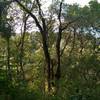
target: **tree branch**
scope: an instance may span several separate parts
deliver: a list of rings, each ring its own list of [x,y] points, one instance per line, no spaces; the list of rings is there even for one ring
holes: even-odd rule
[[[60,57],[61,56],[62,56],[67,45],[71,35],[70,32],[66,39],[66,42],[62,50],[61,51]]]
[[[29,10],[22,4],[21,3],[19,0],[13,0],[16,1],[19,5],[19,6],[25,10],[35,21],[36,25],[42,33],[43,30],[40,24],[39,23],[38,19],[36,17],[33,13],[32,14],[30,10]]]
[[[39,15],[41,19],[43,28],[43,31],[45,31],[45,33],[47,33],[47,28],[46,24],[45,19],[43,16],[43,12],[41,8],[41,5],[39,0],[36,0],[39,10]],[[46,34],[45,34],[45,35],[46,35]]]
[[[68,24],[61,29],[64,30],[71,24],[77,21],[77,19],[78,21],[80,17],[77,18],[67,23]]]

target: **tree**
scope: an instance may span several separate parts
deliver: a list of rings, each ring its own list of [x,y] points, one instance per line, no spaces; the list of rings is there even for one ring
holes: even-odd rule
[[[8,76],[8,80],[10,80],[11,82],[12,78],[11,72],[10,61],[10,38],[13,33],[12,32],[12,28],[9,22],[8,23],[7,15],[7,11],[8,7],[10,4],[10,2],[3,1],[1,3],[1,7],[2,8],[1,11],[2,9],[1,14],[0,18],[1,16],[0,23],[1,21],[0,28],[0,32],[2,37],[6,40],[7,44],[7,64]]]

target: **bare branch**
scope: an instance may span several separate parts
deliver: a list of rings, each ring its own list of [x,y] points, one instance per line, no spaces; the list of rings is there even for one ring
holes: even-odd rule
[[[79,17],[75,19],[67,23],[68,24],[61,29],[64,30],[67,28],[68,28],[69,25],[79,20],[81,18]]]
[[[65,42],[66,40],[66,42],[62,50],[61,51],[60,57],[61,56],[62,56],[67,45],[69,41],[71,35],[70,32],[66,39]]]
[[[39,15],[42,21],[43,29],[45,32],[47,31],[45,19],[43,16],[43,12],[41,8],[41,5],[39,0],[36,0],[39,10]]]
[[[21,3],[19,0],[13,0],[16,1],[19,5],[19,6],[23,8],[24,10],[25,11],[34,19],[37,26],[42,33],[43,30],[40,24],[39,23],[38,19],[36,17],[33,13],[32,14],[30,10],[29,10],[22,4]]]

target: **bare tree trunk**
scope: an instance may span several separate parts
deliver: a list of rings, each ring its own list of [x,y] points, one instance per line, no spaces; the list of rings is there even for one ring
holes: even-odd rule
[[[21,42],[20,46],[21,44],[20,49],[20,59],[19,64],[20,62],[20,66],[21,74],[24,81],[25,79],[25,75],[24,70],[23,66],[24,67],[23,63],[24,53],[24,42],[26,30],[26,23],[29,16],[29,14],[27,17],[25,13],[25,15],[25,19],[23,19],[24,25],[24,29],[22,33]]]
[[[61,57],[60,53],[61,55],[60,46],[62,34],[62,25],[61,18],[62,6],[62,2],[64,1],[61,1],[60,6],[58,17],[59,23],[59,31],[57,36],[56,47],[57,61],[57,68],[55,76],[56,80],[56,93],[59,89],[59,80],[61,77]]]
[[[61,36],[61,31],[60,29],[59,34],[57,40],[56,48],[57,58],[57,68],[56,75],[55,75],[57,80],[59,80],[61,76],[61,67],[60,69],[61,65],[60,54],[60,48]]]
[[[46,34],[45,36],[46,32],[45,34],[43,33],[41,33],[45,35],[43,35],[42,36],[43,42],[42,40],[43,44],[43,49],[44,53],[47,66],[47,80],[48,84],[47,82],[48,86],[48,91],[50,91],[51,87],[50,76],[51,78],[51,70],[50,72],[51,68],[50,70],[51,65],[51,61],[49,52],[47,43],[46,38]]]
[[[11,81],[12,81],[12,75],[10,63],[10,45],[9,41],[10,43],[10,38],[8,36],[7,41],[7,66],[8,76],[8,80]]]
[[[74,49],[76,40],[76,29],[74,27],[73,30],[74,28],[73,35],[72,47],[70,51],[69,56],[71,55]]]

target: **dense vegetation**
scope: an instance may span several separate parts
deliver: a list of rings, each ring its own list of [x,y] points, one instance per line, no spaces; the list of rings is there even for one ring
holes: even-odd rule
[[[89,2],[88,6],[81,7],[77,4],[70,5],[63,2],[63,0],[52,0],[52,4],[47,8],[43,7],[44,2],[41,0],[1,0],[0,3],[0,100],[59,100],[100,100],[100,3],[95,0]]]

